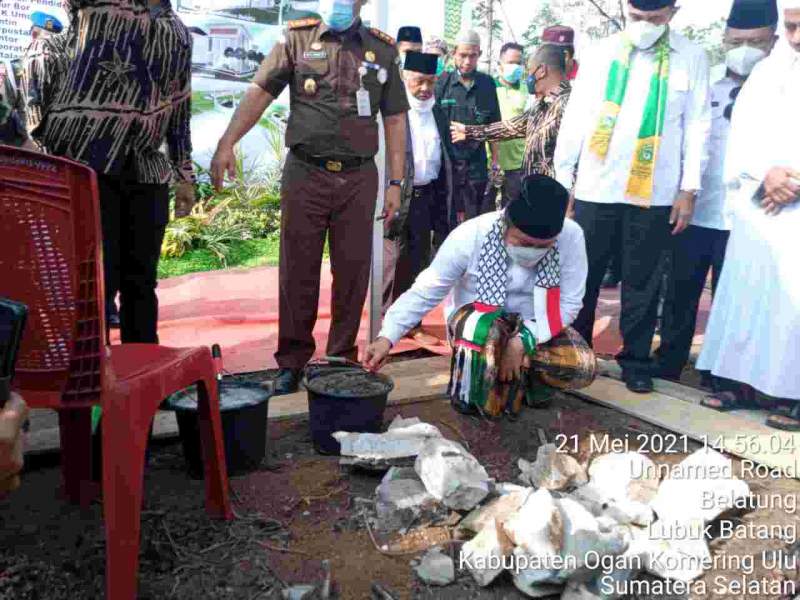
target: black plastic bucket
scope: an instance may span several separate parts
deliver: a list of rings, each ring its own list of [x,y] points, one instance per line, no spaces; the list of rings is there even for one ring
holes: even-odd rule
[[[308,394],[310,431],[315,450],[320,454],[339,455],[341,445],[331,435],[338,431],[369,433],[379,433],[383,426],[383,418],[389,395],[394,386],[390,378],[381,374],[369,373],[358,367],[345,367],[321,365],[317,365],[306,368],[304,384]],[[347,380],[355,382],[354,389],[347,389]],[[330,390],[331,385],[342,388],[338,390]]]
[[[226,460],[228,475],[236,475],[250,472],[259,468],[266,454],[268,411],[268,402],[272,394],[257,383],[230,381],[226,380],[219,383],[221,416]],[[167,406],[175,411],[188,472],[192,478],[203,478],[203,463],[198,423],[196,389],[192,387],[170,397],[167,401]]]

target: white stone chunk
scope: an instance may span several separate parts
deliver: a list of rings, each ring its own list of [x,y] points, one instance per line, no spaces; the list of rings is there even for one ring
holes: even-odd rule
[[[491,481],[488,474],[482,465],[458,443],[442,438],[430,438],[423,444],[415,463],[415,468],[426,488],[435,498],[454,510],[471,510],[489,494]]]
[[[659,478],[657,469],[652,460],[643,454],[635,452],[605,454],[594,458],[588,469],[590,482],[595,488],[602,491],[609,497],[618,502],[625,500],[647,504],[653,500],[658,492]]]
[[[417,456],[427,440],[437,438],[442,438],[441,432],[435,427],[426,423],[419,423],[404,427],[397,427],[383,434],[367,433],[337,432],[332,435],[341,444],[341,456],[346,457],[356,457],[362,460],[387,460]]]
[[[404,428],[416,425],[423,423],[418,417],[404,418],[398,414],[393,420],[387,429],[390,430]]]
[[[592,482],[575,490],[569,497],[580,503],[596,517],[605,517],[610,518],[621,524],[633,524],[645,526],[654,521],[654,512],[647,504],[629,499],[622,494],[617,494],[615,498],[604,488],[598,487]]]
[[[537,488],[543,488],[553,491],[557,491],[585,484],[589,480],[585,470],[571,455],[557,451],[556,444],[546,444],[538,448],[536,461],[531,463],[522,458],[517,462],[521,472],[520,479],[526,484]]]
[[[672,469],[672,477],[663,481],[651,505],[661,521],[685,521],[699,519],[707,523],[712,521],[730,509],[740,505],[750,494],[750,488],[746,482],[735,477],[732,460],[711,449],[697,450]]]
[[[530,494],[517,513],[513,515],[504,523],[503,528],[515,545],[526,554],[538,557],[554,556],[560,553],[562,547],[563,525],[561,514],[550,492],[545,489],[540,489]]]
[[[460,522],[459,526],[460,530],[475,534],[479,533],[488,525],[496,522],[502,526],[509,518],[519,510],[533,490],[529,488],[523,488],[517,491],[495,498],[483,506],[477,507]]]
[[[495,522],[491,522],[474,538],[462,546],[460,564],[468,570],[478,584],[484,587],[489,585],[504,569],[507,565],[511,564],[508,558],[512,556],[513,546],[511,541],[502,529]]]
[[[437,586],[447,586],[455,580],[455,566],[451,557],[443,553],[437,547],[428,551],[423,557],[419,565],[415,567],[415,571],[420,579],[427,584]]]

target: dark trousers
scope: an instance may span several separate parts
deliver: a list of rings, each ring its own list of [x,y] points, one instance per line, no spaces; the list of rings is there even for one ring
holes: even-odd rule
[[[407,233],[402,253],[397,265],[393,295],[395,300],[411,287],[419,274],[428,266],[434,255],[434,241],[445,239],[448,233],[446,206],[440,201],[435,192],[434,183],[424,186],[414,188],[410,203],[406,226]]]
[[[104,260],[106,302],[111,303],[118,290],[120,303],[120,330],[122,343],[157,343],[158,300],[155,292],[157,284],[157,268],[166,227],[169,217],[169,189],[167,185],[145,184],[128,181],[121,177],[99,176],[99,184]]]
[[[659,370],[665,375],[675,377],[681,373],[688,360],[695,331],[699,303],[710,269],[712,273],[712,290],[715,291],[722,269],[730,232],[695,226],[690,226],[685,232],[673,238],[671,253],[671,261],[661,336],[661,344],[656,353]]]
[[[469,163],[465,161],[453,162],[453,196],[457,212],[465,212],[465,219],[468,220],[486,213],[496,210],[494,198],[486,195],[487,180],[478,181],[470,178]]]
[[[275,358],[281,368],[301,369],[311,359],[316,347],[313,332],[318,313],[321,267],[325,240],[328,236],[333,281],[331,304],[331,324],[326,354],[356,360],[358,351],[356,342],[370,278],[372,246],[372,233],[378,188],[378,174],[374,162],[370,161],[358,168],[334,174],[303,161],[290,153],[285,164],[282,182],[279,287],[279,341]]]
[[[504,181],[502,189],[501,204],[501,208],[506,208],[510,202],[519,197],[521,192],[523,177],[523,169],[518,169],[520,170],[505,171],[504,176]]]
[[[622,253],[622,278],[620,327],[623,339],[623,351],[616,357],[623,369],[635,371],[650,371],[649,357],[655,330],[662,274],[662,257],[669,247],[671,232],[669,207],[654,207],[647,209],[625,204],[603,204],[575,200],[575,218],[584,230],[588,259],[588,274],[583,306],[573,326],[587,341],[591,343],[600,288],[616,243],[621,239]]]

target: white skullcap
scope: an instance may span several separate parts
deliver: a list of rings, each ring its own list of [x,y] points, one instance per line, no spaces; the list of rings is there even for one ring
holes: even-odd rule
[[[456,42],[457,45],[466,45],[481,46],[481,40],[479,35],[476,31],[472,30],[465,30],[460,31],[457,37]]]

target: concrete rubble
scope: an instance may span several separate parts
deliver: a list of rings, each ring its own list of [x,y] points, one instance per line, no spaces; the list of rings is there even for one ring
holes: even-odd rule
[[[371,458],[413,453],[415,467],[391,468],[375,491],[379,523],[400,530],[430,515],[459,511],[443,530],[455,534],[456,539],[466,540],[460,549],[459,568],[467,570],[480,586],[490,586],[504,570],[509,570],[516,589],[533,598],[561,595],[562,600],[608,600],[615,597],[601,593],[601,581],[625,582],[647,573],[661,578],[689,582],[702,575],[711,557],[705,537],[671,533],[682,527],[702,532],[703,526],[725,512],[726,501],[746,498],[751,493],[746,483],[733,476],[731,461],[715,451],[698,451],[682,461],[672,476],[661,483],[656,465],[645,455],[632,452],[601,455],[590,462],[587,470],[571,457],[557,452],[553,444],[541,446],[533,463],[520,459],[521,479],[527,486],[494,482],[481,464],[461,444],[445,439],[437,429],[416,419],[397,418],[382,439],[376,441],[375,434],[343,434],[343,449]],[[455,580],[456,569],[452,558],[436,548],[427,552],[414,568],[421,579],[430,585],[447,585]],[[601,568],[587,559],[591,556],[612,560],[612,568]]]
[[[484,587],[493,582],[505,569],[505,565],[509,564],[506,558],[512,556],[513,544],[497,521],[491,521],[473,539],[463,545],[461,552],[461,563],[465,565],[477,583]]]
[[[438,548],[433,548],[425,554],[419,564],[415,567],[415,571],[418,577],[424,582],[429,585],[438,586],[447,586],[455,580],[455,564],[451,557],[445,554]]]
[[[711,449],[703,449],[695,452],[682,461],[673,472],[673,476],[662,483],[651,505],[662,521],[679,521],[700,520],[709,523],[749,496],[751,490],[746,482],[734,477],[733,463],[730,459]]]
[[[392,531],[404,529],[424,516],[434,517],[440,505],[436,500],[426,489],[413,468],[404,468],[394,467],[387,472],[381,483],[376,489],[376,506],[378,522],[378,529],[382,531]]]
[[[555,444],[546,444],[538,448],[536,461],[532,463],[524,459],[519,459],[518,464],[521,471],[520,481],[537,489],[544,488],[553,491],[558,491],[582,485],[588,482],[588,477],[584,468],[570,455],[559,451]]]
[[[428,491],[438,500],[454,510],[471,510],[489,495],[491,482],[488,474],[482,465],[458,443],[442,438],[433,438],[427,439],[416,458],[415,469]]]
[[[474,535],[479,533],[490,524],[497,522],[502,526],[513,514],[517,513],[533,490],[529,488],[523,488],[519,491],[513,491],[495,498],[484,505],[473,510],[460,522],[458,528],[460,532]]]
[[[428,439],[443,439],[440,431],[435,426],[421,422],[417,419],[403,419],[399,415],[392,424],[387,432],[379,434],[369,433],[335,432],[332,436],[341,444],[341,464],[347,465],[374,466],[390,466],[394,464],[411,465]]]

